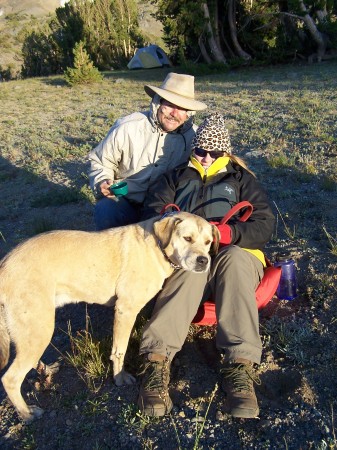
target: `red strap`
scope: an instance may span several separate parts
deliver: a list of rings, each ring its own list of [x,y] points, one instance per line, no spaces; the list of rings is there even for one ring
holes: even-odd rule
[[[160,213],[162,216],[166,211],[167,209],[171,207],[176,209],[179,213],[180,209],[177,205],[172,203],[173,204],[168,204],[163,207]]]
[[[239,219],[240,222],[244,222],[248,220],[248,219],[251,215],[253,211],[253,207],[251,203],[247,201],[242,201],[237,204],[229,211],[227,213],[220,222],[220,224],[226,224],[232,216],[236,214],[239,211],[244,208],[248,208],[247,209],[244,213]]]

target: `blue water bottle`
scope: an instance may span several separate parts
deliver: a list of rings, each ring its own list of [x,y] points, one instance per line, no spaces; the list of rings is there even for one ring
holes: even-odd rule
[[[297,290],[296,269],[294,260],[290,257],[289,253],[284,252],[277,255],[276,257],[276,261],[274,264],[275,267],[281,267],[282,271],[280,281],[276,293],[278,299],[283,300],[293,300],[297,295]]]

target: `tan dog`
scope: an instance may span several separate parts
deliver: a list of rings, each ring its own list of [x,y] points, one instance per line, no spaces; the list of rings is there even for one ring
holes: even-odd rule
[[[141,223],[99,232],[67,231],[58,231],[42,234],[28,240],[9,253],[0,263],[0,370],[8,363],[10,338],[16,345],[16,357],[2,378],[3,385],[9,398],[23,419],[28,422],[42,415],[43,410],[34,405],[28,406],[21,395],[21,385],[28,371],[36,367],[54,332],[56,308],[68,303],[84,302],[115,306],[112,349],[110,358],[113,363],[114,379],[117,385],[134,383],[134,378],[124,370],[124,359],[131,331],[138,313],[161,289],[164,281],[178,266],[187,271],[203,272],[208,270],[210,263],[210,250],[213,242],[217,246],[219,235],[216,228],[200,217],[182,212],[157,220],[153,219]]]

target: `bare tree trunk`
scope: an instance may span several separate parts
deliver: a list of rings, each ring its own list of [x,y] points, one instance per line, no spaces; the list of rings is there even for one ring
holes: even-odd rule
[[[200,36],[198,40],[199,47],[201,52],[202,56],[207,64],[211,64],[212,62],[212,60],[208,54],[202,39],[202,36]]]
[[[221,49],[220,35],[219,26],[218,8],[216,3],[214,15],[214,28],[215,40],[219,49]]]
[[[317,14],[318,19],[321,23],[326,21],[327,17],[327,12],[326,5],[324,5],[323,8],[316,11],[316,16]]]
[[[231,58],[235,58],[236,55],[235,54],[231,48],[228,42],[224,33],[224,30],[222,26],[221,28],[221,37],[223,41],[225,46],[228,53]]]
[[[214,35],[210,19],[209,11],[207,3],[202,3],[202,8],[203,10],[206,23],[206,29],[209,36],[208,39],[208,43],[210,47],[211,52],[214,57],[215,61],[218,62],[226,64],[226,59],[222,52],[221,48],[219,48],[214,37]]]
[[[304,4],[303,0],[299,0],[299,5],[302,12],[305,13],[303,17],[303,21],[304,21],[311,35],[317,46],[317,57],[318,61],[321,61],[323,56],[324,56],[326,49],[326,41],[324,38],[323,34],[318,30],[314,21],[310,15],[309,14],[305,5]]]
[[[245,60],[249,60],[252,59],[251,55],[250,55],[244,51],[239,43],[237,36],[236,19],[236,0],[229,0],[228,3],[228,18],[230,33],[233,45],[237,55]]]

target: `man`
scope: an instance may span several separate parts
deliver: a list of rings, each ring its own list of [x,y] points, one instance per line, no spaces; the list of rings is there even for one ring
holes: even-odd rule
[[[116,121],[102,142],[90,152],[89,157],[91,165],[89,175],[91,187],[97,199],[94,215],[97,230],[139,222],[141,208],[148,186],[166,172],[187,161],[190,154],[190,145],[195,133],[196,127],[193,123],[193,117],[197,111],[206,109],[207,105],[194,99],[194,77],[189,75],[169,73],[160,87],[144,85],[145,92],[152,98],[149,111],[145,112],[137,112]],[[109,190],[111,185],[121,180],[126,181],[128,186],[128,194],[118,199]]]

